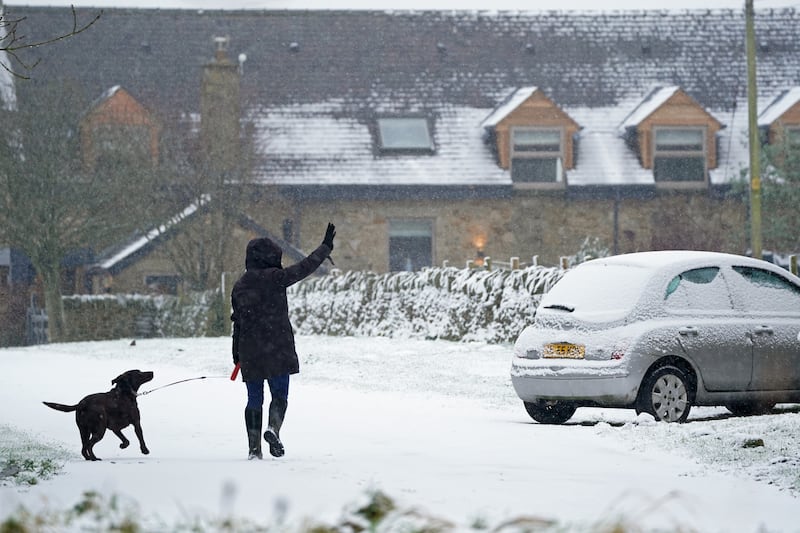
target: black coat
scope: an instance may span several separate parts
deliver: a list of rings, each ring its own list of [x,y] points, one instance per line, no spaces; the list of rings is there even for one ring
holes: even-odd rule
[[[312,274],[330,254],[331,250],[327,245],[321,245],[306,258],[287,268],[281,268],[281,249],[267,238],[253,240],[248,243],[246,258],[246,271],[233,287],[231,296],[233,329],[233,361],[240,364],[243,381],[260,380],[284,374],[299,373],[299,364],[296,352],[293,331],[289,318],[286,288]]]

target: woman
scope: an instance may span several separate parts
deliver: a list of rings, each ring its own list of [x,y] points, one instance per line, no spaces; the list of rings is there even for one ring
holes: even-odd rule
[[[289,319],[286,288],[311,275],[332,252],[335,226],[329,222],[322,244],[303,260],[285,269],[281,266],[282,249],[268,238],[251,239],[246,248],[246,271],[234,286],[231,294],[233,330],[233,362],[240,365],[242,379],[246,383],[248,399],[245,411],[245,418],[249,447],[249,459],[262,459],[261,434],[265,379],[268,384],[271,396],[268,417],[268,427],[263,436],[269,445],[271,456],[280,457],[284,455],[284,447],[278,435],[286,413],[290,375],[300,372],[292,327]]]

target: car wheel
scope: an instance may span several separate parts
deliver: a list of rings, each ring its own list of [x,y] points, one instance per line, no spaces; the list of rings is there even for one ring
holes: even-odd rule
[[[742,416],[766,414],[772,410],[775,405],[775,402],[755,401],[743,401],[731,402],[725,406],[731,413],[737,416]]]
[[[575,412],[577,408],[573,403],[553,400],[538,400],[533,402],[523,402],[527,412],[533,420],[543,424],[562,424],[571,418]]]
[[[676,366],[664,366],[656,370],[645,380],[642,391],[641,404],[638,410],[649,413],[658,420],[669,422],[685,422],[688,417],[691,407],[690,382],[685,372]]]

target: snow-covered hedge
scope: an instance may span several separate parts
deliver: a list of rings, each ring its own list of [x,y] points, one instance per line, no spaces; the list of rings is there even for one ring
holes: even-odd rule
[[[451,268],[430,268],[417,272],[400,272],[385,274],[356,271],[305,280],[289,289],[291,321],[300,334],[315,334],[407,337],[468,341],[507,342],[513,340],[523,327],[531,322],[540,298],[564,273],[560,268],[533,266],[522,270],[471,270]]]
[[[217,296],[218,290],[188,294],[182,297],[158,295],[154,296],[133,294],[105,295],[85,295],[67,296],[63,298],[68,340],[72,341],[156,337],[183,337],[206,336],[209,326],[211,304]]]
[[[314,334],[379,336],[467,341],[507,342],[513,340],[525,325],[530,323],[541,295],[564,274],[560,268],[534,266],[521,270],[471,270],[451,268],[430,268],[417,272],[401,272],[385,274],[355,271],[334,275],[307,279],[291,287],[289,293],[291,319],[299,334]],[[206,336],[215,334],[213,305],[219,297],[218,290],[176,297],[170,296],[121,295],[74,296],[64,297],[64,303],[69,341],[125,338]]]

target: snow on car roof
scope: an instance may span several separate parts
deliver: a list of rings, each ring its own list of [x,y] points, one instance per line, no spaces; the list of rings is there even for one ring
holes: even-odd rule
[[[746,256],[719,252],[684,250],[664,250],[660,251],[637,252],[595,259],[583,264],[593,264],[630,265],[655,270],[670,266],[708,262],[712,262],[720,264],[738,264],[742,265],[775,266],[765,261]]]

